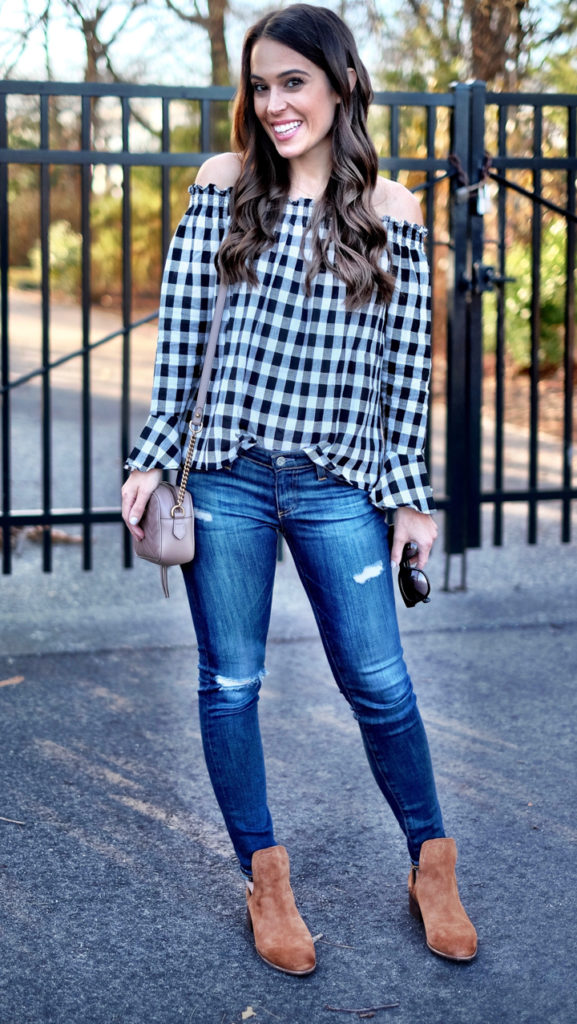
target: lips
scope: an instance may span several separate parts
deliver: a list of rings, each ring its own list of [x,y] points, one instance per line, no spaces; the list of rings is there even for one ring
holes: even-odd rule
[[[294,121],[274,124],[271,126],[275,136],[280,139],[291,137],[298,129],[303,122],[298,120],[292,120]]]

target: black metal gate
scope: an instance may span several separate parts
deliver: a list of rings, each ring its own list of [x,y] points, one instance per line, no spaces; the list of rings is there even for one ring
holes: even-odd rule
[[[149,242],[159,267],[186,200],[182,183],[176,192],[171,176],[180,173],[191,182],[196,166],[225,144],[231,90],[50,83],[0,82],[0,250],[2,443],[1,448],[3,571],[11,572],[13,532],[32,527],[41,532],[44,570],[51,571],[53,530],[75,523],[82,527],[83,567],[93,567],[92,525],[121,523],[117,500],[124,458],[140,412],[135,396],[134,362],[140,351],[140,333],[155,316],[135,296],[135,237],[142,225],[133,201],[136,175],[155,168],[156,233]],[[538,511],[545,503],[560,503],[560,537],[569,542],[577,489],[574,485],[574,413],[576,96],[487,94],[483,82],[457,86],[448,94],[378,93],[370,123],[383,170],[423,194],[433,284],[434,370],[429,452],[438,504],[446,515],[446,553],[461,554],[480,543],[483,504],[493,507],[492,542],[503,543],[503,509],[506,503],[528,506],[528,542],[538,540]],[[544,368],[542,351],[543,273],[549,267],[552,223],[562,224],[563,264],[557,298],[563,313],[555,333],[559,402],[555,462],[542,477],[540,406]],[[527,333],[527,421],[516,444],[526,447],[526,480],[507,480],[508,413],[510,393],[508,335],[517,335],[506,284],[513,262],[529,258],[530,271],[522,313]],[[63,192],[57,176],[67,173],[78,200],[75,230],[68,225],[67,244],[78,243],[76,343],[63,348],[60,339],[67,308],[57,309],[51,273],[55,197]],[[118,209],[118,266],[117,325],[98,334],[101,306],[94,300],[95,240],[102,242],[101,209],[116,196]],[[31,200],[36,204],[38,285],[34,309],[39,330],[36,362],[25,341],[31,313],[19,311],[14,252]],[[95,359],[117,347],[118,393],[103,402],[94,381]],[[58,501],[54,484],[74,452],[78,499]],[[72,365],[80,368],[74,386],[59,390],[58,374]],[[74,392],[75,415],[66,419],[59,404],[64,393],[66,405]],[[123,540],[124,564],[131,565],[132,553],[126,533]],[[19,478],[21,467],[35,481],[31,492]],[[511,207],[512,196],[527,204],[525,214]],[[105,487],[96,479],[102,461]],[[94,481],[108,500],[99,502]],[[523,290],[518,278],[509,287]]]
[[[480,544],[482,504],[493,506],[492,539],[497,546],[503,542],[503,511],[506,503],[527,508],[526,535],[529,544],[538,541],[538,509],[558,502],[561,541],[570,542],[575,498],[575,363],[576,129],[577,95],[562,95],[486,93],[484,83],[456,87],[453,143],[452,240],[454,247],[453,294],[448,326],[447,460],[446,471],[448,503],[447,552],[457,554]],[[507,426],[510,409],[519,390],[524,392],[524,409],[515,402],[517,428],[516,457],[522,468],[507,475]],[[540,407],[554,373],[556,388],[556,413],[543,428]],[[514,334],[524,329],[523,352],[515,374],[509,373]],[[548,350],[543,313],[553,319],[554,353]],[[551,288],[550,274],[555,273],[556,302],[543,294]],[[557,240],[552,250],[550,234]],[[515,200],[525,205],[514,209]]]

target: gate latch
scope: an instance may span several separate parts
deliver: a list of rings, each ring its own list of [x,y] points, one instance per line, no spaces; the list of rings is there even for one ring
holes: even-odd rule
[[[504,276],[497,273],[494,267],[486,265],[481,262],[475,262],[472,267],[472,278],[463,275],[462,282],[466,290],[471,290],[474,294],[479,295],[488,291],[494,291],[496,285],[498,288],[508,282],[513,282],[517,280],[515,277]]]

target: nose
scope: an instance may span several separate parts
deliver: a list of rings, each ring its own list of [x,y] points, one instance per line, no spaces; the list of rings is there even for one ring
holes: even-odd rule
[[[281,112],[286,106],[286,101],[282,89],[277,86],[272,86],[269,93],[267,109],[270,114],[275,114]]]

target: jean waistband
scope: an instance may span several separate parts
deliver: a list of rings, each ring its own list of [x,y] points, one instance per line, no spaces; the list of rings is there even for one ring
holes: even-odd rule
[[[250,448],[239,452],[239,455],[274,469],[279,468],[289,468],[293,469],[303,467],[312,467],[314,464],[306,453],[298,450],[267,449],[257,446],[251,446]]]

